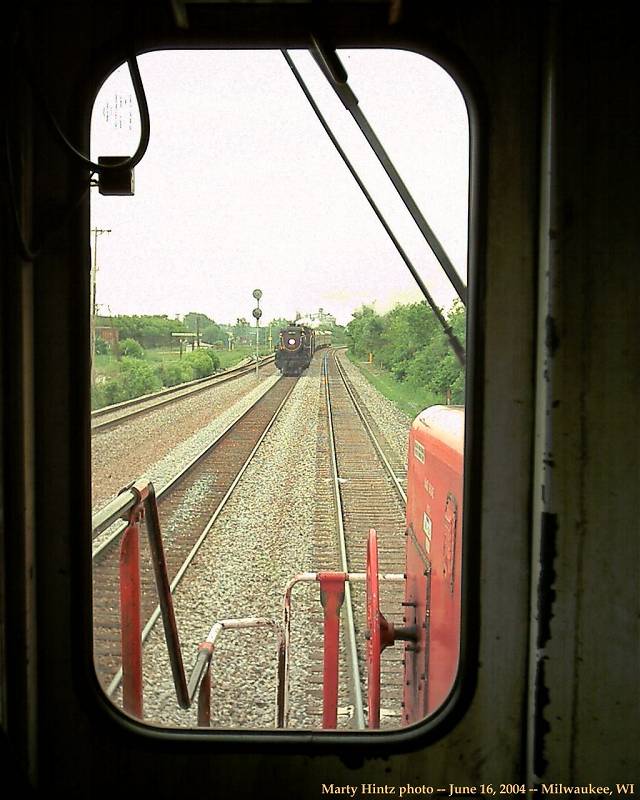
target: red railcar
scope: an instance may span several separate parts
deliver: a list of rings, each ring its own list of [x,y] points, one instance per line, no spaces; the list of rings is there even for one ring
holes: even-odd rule
[[[460,407],[434,406],[423,411],[415,420],[410,433],[408,460],[406,573],[405,598],[407,625],[417,629],[417,643],[405,650],[404,712],[406,725],[419,721],[442,704],[451,690],[457,671],[460,650],[462,523],[464,423],[464,409]]]

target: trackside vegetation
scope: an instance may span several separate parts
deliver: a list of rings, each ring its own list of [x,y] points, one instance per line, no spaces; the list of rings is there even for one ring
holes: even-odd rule
[[[96,316],[95,321],[95,338],[94,367],[95,383],[92,389],[92,408],[96,409],[209,375],[220,369],[227,369],[247,357],[254,358],[256,326],[239,317],[233,325],[220,325],[206,315],[198,312],[190,312],[182,319],[171,319],[166,315],[134,315]],[[279,329],[290,324],[284,319],[275,319],[260,327],[259,355],[266,355],[277,346]],[[342,344],[344,340],[344,326],[331,326],[335,344]],[[203,345],[194,349],[196,340]]]
[[[204,345],[226,347],[227,339],[224,329],[204,314],[191,312],[181,320],[159,315],[96,317],[97,335],[95,341],[96,381],[92,391],[92,408],[96,409],[209,375],[221,367],[222,350],[215,351],[208,347],[178,354],[174,351],[179,345],[176,336],[182,333],[196,335]]]
[[[110,377],[102,376],[100,381],[94,386],[92,393],[92,408],[95,409],[137,397],[185,382],[213,374],[220,366],[220,360],[214,351],[207,349],[200,349],[183,355],[180,359],[162,360],[147,358],[147,354],[139,344],[132,340],[137,347],[126,347],[127,355],[120,355],[117,371]],[[126,341],[120,343],[122,349]]]
[[[394,306],[387,314],[379,315],[372,306],[364,305],[352,314],[352,319],[345,329],[349,355],[353,361],[358,362],[366,376],[372,384],[409,414],[413,415],[427,406],[435,404],[463,404],[465,395],[465,373],[449,344],[436,317],[425,302]],[[465,309],[457,301],[446,315],[446,320],[461,343],[465,343]]]

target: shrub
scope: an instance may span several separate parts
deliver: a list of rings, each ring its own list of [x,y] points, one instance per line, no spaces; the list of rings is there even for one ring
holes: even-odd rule
[[[182,362],[162,364],[159,368],[159,376],[164,386],[169,387],[189,381],[193,378],[193,371],[189,365]]]
[[[97,336],[95,340],[95,351],[96,355],[106,355],[109,351],[109,346],[107,342],[101,337]]]
[[[120,354],[123,356],[136,359],[143,359],[145,356],[143,348],[138,342],[131,338],[127,338],[119,343]]]
[[[193,370],[194,378],[205,377],[212,374],[219,364],[218,358],[212,353],[210,354],[203,349],[189,353],[182,358],[182,363],[187,365]]]
[[[121,348],[128,353],[120,363],[120,372],[117,377],[105,380],[94,387],[92,394],[92,408],[97,409],[157,391],[165,387],[169,387],[201,377],[211,375],[220,365],[219,357],[214,353],[203,349],[185,355],[180,361],[158,364],[154,364],[144,360],[144,350],[133,340],[129,339],[120,343]]]
[[[122,385],[125,396],[123,399],[128,399],[159,390],[163,387],[157,368],[145,362],[135,358],[128,357],[122,359],[121,375],[118,380]]]
[[[120,382],[114,379],[109,379],[95,387],[92,393],[92,408],[95,409],[111,405],[115,403],[120,402],[125,399],[123,395],[123,388]]]
[[[121,371],[117,378],[108,379],[94,387],[92,394],[92,408],[96,409],[115,404],[156,391],[162,388],[162,383],[157,368],[138,359],[130,358],[123,358],[121,366]]]
[[[212,363],[214,372],[220,368],[220,357],[210,350],[207,350],[206,353]]]

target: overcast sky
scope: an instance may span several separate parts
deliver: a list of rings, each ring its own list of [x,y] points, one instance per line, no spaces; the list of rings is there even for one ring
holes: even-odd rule
[[[323,308],[346,325],[354,309],[371,302],[381,314],[398,302],[418,301],[422,294],[316,118],[279,51],[168,51],[142,55],[138,61],[150,109],[151,135],[148,151],[135,170],[135,197],[105,198],[92,189],[92,226],[112,230],[98,237],[96,300],[100,314],[182,314],[201,311],[221,324],[252,316],[254,288],[262,289],[263,323],[277,317],[291,318]],[[419,55],[400,51],[339,51],[360,105],[428,221],[466,283],[468,179],[468,120],[463,98],[451,78],[438,66]],[[454,291],[357,128],[306,51],[294,51],[294,59],[340,141],[439,305],[450,308]],[[107,79],[95,102],[92,126],[92,155],[132,155],[138,144],[139,118],[126,65]]]

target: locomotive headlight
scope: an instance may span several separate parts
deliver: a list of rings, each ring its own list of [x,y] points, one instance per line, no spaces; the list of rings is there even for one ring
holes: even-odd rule
[[[293,338],[291,338],[287,340],[289,345],[294,345],[296,342],[297,341]]]

